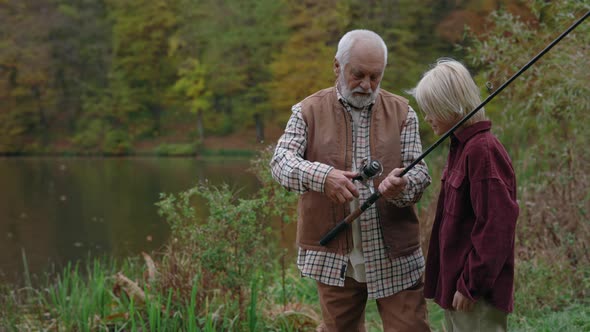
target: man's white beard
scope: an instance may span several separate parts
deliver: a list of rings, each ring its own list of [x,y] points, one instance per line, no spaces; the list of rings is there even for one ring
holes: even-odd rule
[[[376,97],[379,93],[380,85],[373,91],[372,89],[365,90],[358,86],[352,90],[348,88],[344,78],[344,74],[341,73],[338,78],[338,84],[339,90],[343,98],[351,105],[356,108],[363,108],[369,105],[375,101]],[[370,93],[370,95],[360,95],[356,96],[352,94],[356,92],[365,93]]]

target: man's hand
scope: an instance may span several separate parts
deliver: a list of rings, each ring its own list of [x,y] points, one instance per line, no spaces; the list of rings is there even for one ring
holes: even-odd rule
[[[407,184],[407,180],[406,177],[399,177],[399,175],[403,170],[403,168],[396,168],[391,171],[383,181],[379,184],[378,191],[387,199],[393,199],[397,197],[405,188]]]
[[[454,295],[453,301],[452,304],[453,308],[457,311],[461,311],[468,312],[472,310],[475,304],[475,302],[471,300],[458,291],[456,291]]]
[[[351,179],[358,175],[358,173],[346,171],[342,171],[337,169],[332,169],[328,174],[324,186],[324,192],[329,199],[337,203],[343,203],[352,201],[354,198],[359,196],[359,193],[356,187],[353,183]]]

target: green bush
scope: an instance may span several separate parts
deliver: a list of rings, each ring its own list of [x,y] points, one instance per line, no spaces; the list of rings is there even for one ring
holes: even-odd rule
[[[276,241],[270,237],[271,229],[263,210],[264,201],[258,198],[248,199],[238,199],[235,192],[225,185],[219,187],[199,185],[177,195],[162,194],[161,199],[157,204],[160,215],[164,216],[171,227],[170,241],[166,248],[161,267],[160,289],[163,291],[172,287],[177,290],[180,298],[185,300],[192,299],[191,292],[196,282],[198,291],[195,307],[198,313],[206,311],[209,301],[218,305],[226,304],[223,308],[225,315],[232,312],[245,320],[251,284],[257,278],[259,272],[272,270],[275,266],[273,250],[276,246]],[[195,209],[207,209],[206,217],[201,219]],[[206,204],[194,205],[195,195],[205,200]],[[263,277],[261,283],[257,285],[258,289],[265,286]],[[229,307],[226,303],[236,303],[236,307]]]
[[[102,120],[90,120],[83,130],[80,131],[74,136],[72,140],[75,145],[79,147],[83,150],[95,150],[101,145],[103,137],[103,132],[104,124]]]
[[[131,152],[131,144],[130,139],[128,135],[125,131],[121,130],[112,130],[107,132],[103,144],[102,149],[105,154],[112,155],[123,155],[127,154]]]
[[[200,148],[198,143],[180,143],[176,144],[161,144],[155,148],[155,153],[160,156],[189,156],[197,154],[197,153]]]

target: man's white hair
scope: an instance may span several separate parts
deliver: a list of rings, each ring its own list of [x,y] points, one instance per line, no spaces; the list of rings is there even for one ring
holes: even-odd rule
[[[416,87],[409,92],[414,96],[421,110],[429,117],[450,122],[455,122],[461,119],[481,103],[480,91],[466,67],[458,61],[448,58],[442,58],[437,61],[435,66],[424,74]],[[468,126],[476,122],[481,121],[486,119],[484,107],[477,112],[463,126]]]
[[[372,31],[363,29],[348,31],[340,40],[338,44],[338,48],[335,57],[343,68],[348,62],[350,57],[350,52],[356,41],[360,40],[364,40],[371,41],[377,44],[380,44],[383,50],[384,56],[384,63],[386,66],[387,62],[388,51],[386,45],[382,38],[376,33]]]

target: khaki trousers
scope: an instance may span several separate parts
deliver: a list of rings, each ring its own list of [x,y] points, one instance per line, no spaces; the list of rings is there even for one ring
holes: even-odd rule
[[[472,311],[466,312],[459,311],[445,310],[445,327],[447,332],[503,332],[507,331],[507,314],[484,301],[481,300],[476,302]]]
[[[351,278],[346,277],[344,287],[330,286],[317,282],[319,296],[323,319],[323,325],[324,331],[333,332],[349,332],[365,331],[364,324],[365,309],[368,296],[367,292],[366,283],[360,283]],[[385,298],[377,299],[377,306],[382,320],[384,332],[415,332],[430,331],[427,319],[426,304],[423,294],[423,282],[421,281],[415,286]]]

